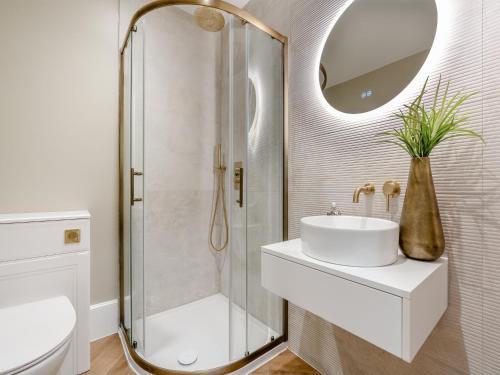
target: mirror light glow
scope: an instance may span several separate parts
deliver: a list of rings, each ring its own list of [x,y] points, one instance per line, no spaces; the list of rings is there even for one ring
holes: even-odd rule
[[[410,83],[397,95],[392,99],[383,105],[373,110],[367,112],[354,114],[341,112],[330,105],[324,96],[321,89],[319,80],[317,78],[317,68],[320,64],[323,51],[329,36],[335,25],[346,10],[355,0],[347,0],[332,21],[319,46],[312,73],[318,99],[326,110],[333,115],[344,120],[359,121],[374,119],[395,111],[403,104],[408,102],[412,98],[419,92],[425,80],[432,72],[441,58],[447,40],[451,22],[451,15],[453,12],[453,0],[435,0],[437,11],[437,21],[436,34],[430,51],[426,60],[419,71]]]

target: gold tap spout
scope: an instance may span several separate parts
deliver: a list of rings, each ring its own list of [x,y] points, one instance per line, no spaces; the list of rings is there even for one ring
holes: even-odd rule
[[[359,203],[359,197],[361,193],[363,193],[368,196],[373,195],[375,192],[375,187],[374,185],[370,183],[366,183],[366,184],[360,187],[356,188],[356,189],[353,196],[353,203]]]

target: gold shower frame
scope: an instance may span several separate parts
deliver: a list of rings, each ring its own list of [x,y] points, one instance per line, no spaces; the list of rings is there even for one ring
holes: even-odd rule
[[[176,5],[190,5],[205,6],[224,11],[238,17],[243,21],[251,24],[283,44],[283,174],[283,240],[288,240],[288,38],[263,23],[247,12],[222,0],[156,0],[140,8],[133,16],[129,24],[123,44],[120,50],[119,113],[119,164],[120,200],[119,204],[120,246],[119,260],[120,264],[120,331],[126,343],[128,353],[135,363],[144,370],[156,375],[222,375],[238,370],[279,345],[288,340],[288,302],[283,299],[283,334],[279,337],[245,357],[221,367],[199,371],[181,371],[165,369],[150,363],[138,354],[131,344],[124,326],[124,261],[123,236],[124,230],[123,215],[124,211],[123,202],[123,178],[125,174],[124,167],[124,130],[123,115],[124,105],[124,52],[127,46],[130,34],[134,31],[135,25],[139,19],[148,13],[159,8]]]

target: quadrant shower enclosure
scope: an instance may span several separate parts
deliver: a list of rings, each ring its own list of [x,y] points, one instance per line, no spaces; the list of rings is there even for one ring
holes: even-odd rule
[[[286,340],[286,302],[261,287],[260,246],[287,238],[287,203],[286,51],[286,38],[235,6],[219,0],[161,0],[147,4],[133,16],[121,53],[120,112],[120,187],[121,249],[120,319],[122,335],[137,366],[152,374],[181,374],[186,373],[225,374],[236,370]]]

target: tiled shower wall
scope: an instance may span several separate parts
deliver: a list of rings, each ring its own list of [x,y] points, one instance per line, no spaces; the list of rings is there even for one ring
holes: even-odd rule
[[[497,118],[500,111],[500,2],[496,0],[454,0],[447,2],[451,23],[439,58],[430,72],[433,90],[438,75],[452,82],[452,88],[478,92],[464,108],[470,116],[469,125],[482,133],[487,143],[483,146],[477,140],[465,139],[442,145],[432,155],[433,172],[447,244],[445,253],[449,258],[449,308],[412,363],[408,364],[366,342],[294,305],[289,307],[289,337],[291,349],[325,374],[500,374],[500,158],[499,154],[500,126]],[[364,120],[341,119],[332,114],[325,105],[314,82],[317,78],[317,58],[321,51],[321,41],[345,0],[251,0],[247,7],[253,14],[289,37],[289,125],[290,129],[289,186],[289,217],[290,239],[300,236],[299,219],[304,216],[325,213],[331,201],[336,201],[345,214],[367,215],[398,220],[404,196],[396,200],[393,214],[386,214],[381,188],[385,180],[394,179],[400,181],[404,193],[410,160],[408,156],[393,146],[380,143],[380,132],[399,125],[389,112]],[[353,190],[366,182],[373,182],[378,190],[372,201],[363,196],[360,204],[351,204]]]
[[[176,7],[164,7],[144,16],[144,36],[145,118],[144,171],[145,183],[144,218],[144,271],[145,289],[146,315],[157,313],[218,293],[220,288],[220,277],[217,255],[211,251],[207,240],[214,187],[214,148],[220,138],[220,114],[219,107],[221,67],[220,60],[221,39],[220,34],[207,32],[198,27],[190,14]]]

